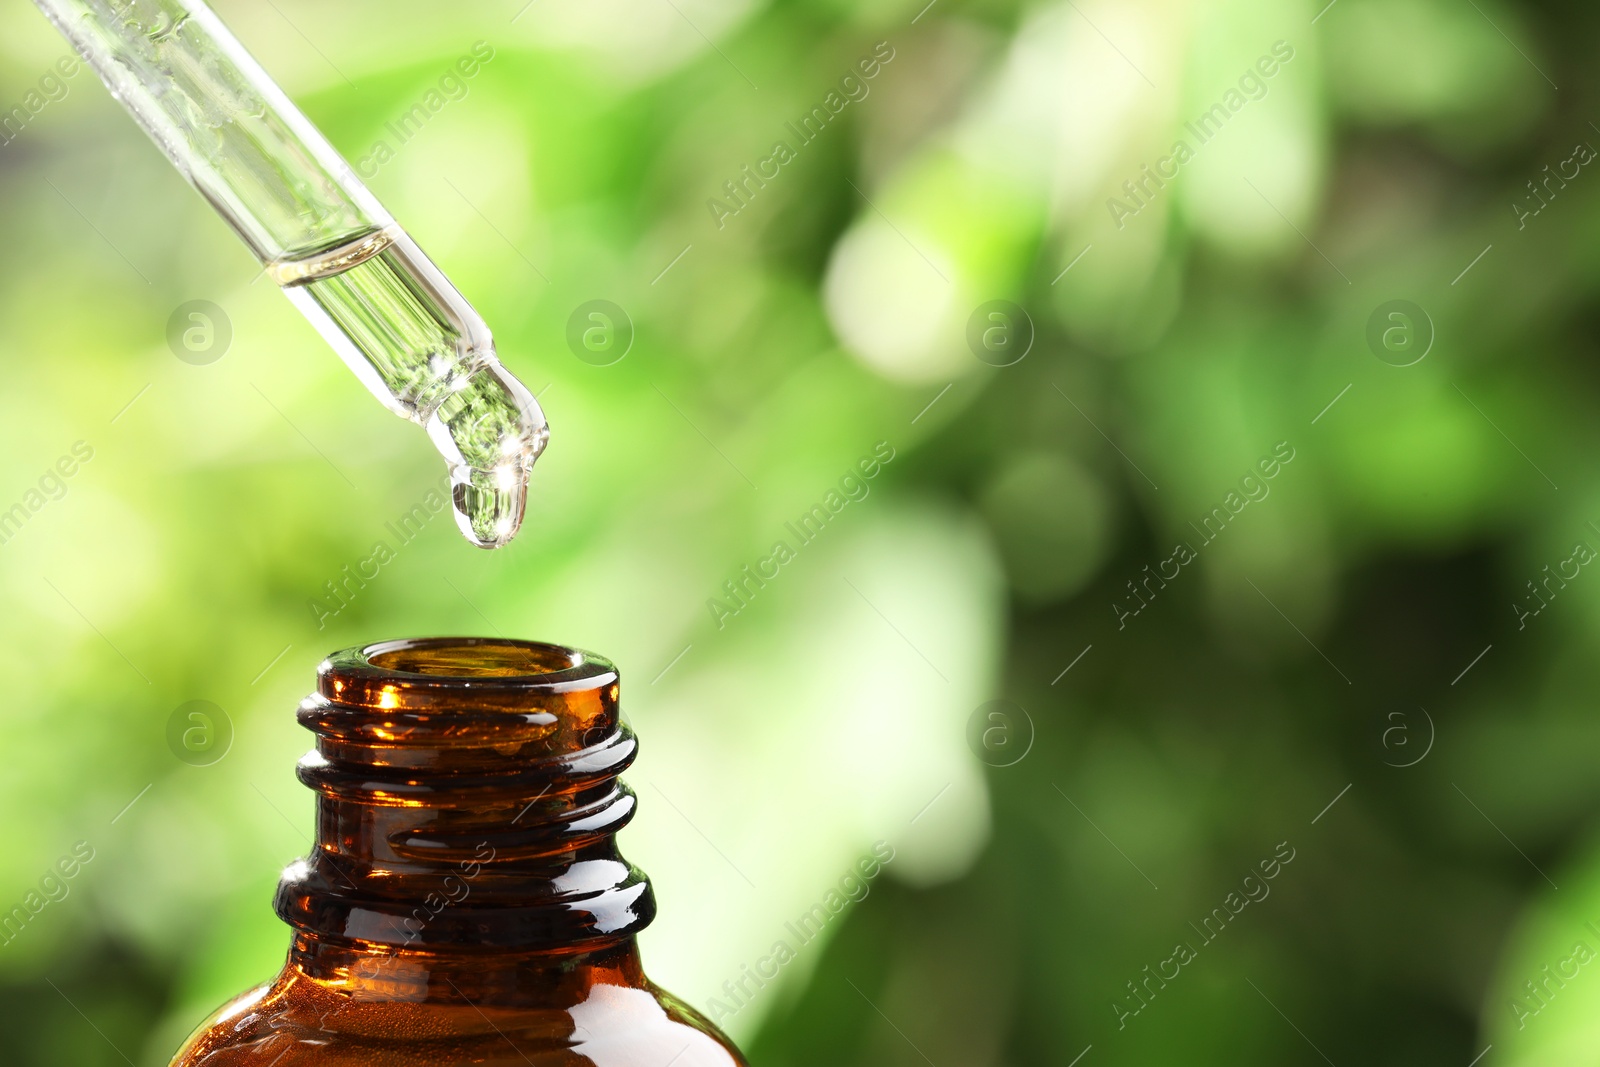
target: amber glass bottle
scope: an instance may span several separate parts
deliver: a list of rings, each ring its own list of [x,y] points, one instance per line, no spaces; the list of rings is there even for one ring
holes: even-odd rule
[[[490,1067],[743,1067],[741,1054],[707,1020],[645,978],[634,937],[655,915],[650,883],[618,852],[614,835],[631,817],[636,801],[617,777],[636,755],[636,741],[619,719],[619,675],[609,661],[577,650],[530,642],[478,639],[390,641],[334,654],[319,667],[317,691],[300,706],[298,720],[316,734],[316,747],[299,763],[298,776],[318,794],[316,840],[310,856],[285,870],[275,908],[294,933],[286,965],[275,980],[237,997],[199,1028],[172,1062],[183,1067],[449,1067],[468,1064]]]

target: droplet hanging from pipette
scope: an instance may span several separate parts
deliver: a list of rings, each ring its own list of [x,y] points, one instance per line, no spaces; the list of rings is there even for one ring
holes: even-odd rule
[[[548,443],[548,425],[533,394],[497,360],[488,326],[398,225],[355,237],[321,253],[272,263],[268,271],[375,396],[396,413],[424,427],[451,470],[453,508],[460,532],[481,548],[498,548],[512,540],[524,517],[532,466]]]
[[[441,402],[426,425],[430,436],[451,467],[452,499],[458,527],[467,538],[483,548],[501,547],[514,536],[523,520],[532,465],[546,445],[549,431],[537,402],[526,388],[496,361],[471,372],[462,388]]]

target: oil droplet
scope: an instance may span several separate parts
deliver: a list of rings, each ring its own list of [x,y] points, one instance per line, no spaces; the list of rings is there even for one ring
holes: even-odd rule
[[[470,541],[482,548],[501,548],[515,536],[523,521],[532,466],[548,443],[548,425],[537,402],[528,390],[496,361],[489,361],[470,373],[456,391],[441,401],[426,425],[431,439],[449,466],[452,479],[452,501],[458,528]]]

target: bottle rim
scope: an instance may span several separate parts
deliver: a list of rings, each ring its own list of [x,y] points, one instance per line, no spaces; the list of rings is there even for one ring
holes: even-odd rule
[[[461,690],[474,689],[501,693],[526,692],[554,694],[605,688],[621,681],[617,667],[603,656],[568,646],[520,639],[475,637],[435,637],[388,640],[341,650],[330,655],[318,666],[319,691],[330,700],[384,707],[384,686],[422,694],[430,690],[450,690],[458,697]],[[374,699],[360,699],[369,690]]]

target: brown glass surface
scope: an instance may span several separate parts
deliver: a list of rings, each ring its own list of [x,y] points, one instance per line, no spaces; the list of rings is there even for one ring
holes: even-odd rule
[[[318,690],[302,702],[298,719],[317,735],[317,747],[299,762],[299,778],[317,792],[317,838],[310,856],[286,869],[276,897],[276,911],[295,931],[287,963],[275,981],[241,995],[200,1027],[173,1061],[175,1067],[297,1067],[450,1067],[457,1064],[515,1067],[729,1067],[745,1060],[707,1020],[645,978],[634,937],[655,915],[649,883],[617,850],[614,835],[632,816],[635,798],[618,779],[638,747],[619,717],[619,674],[608,661],[585,652],[529,642],[450,638],[383,643],[334,654],[318,668]]]

